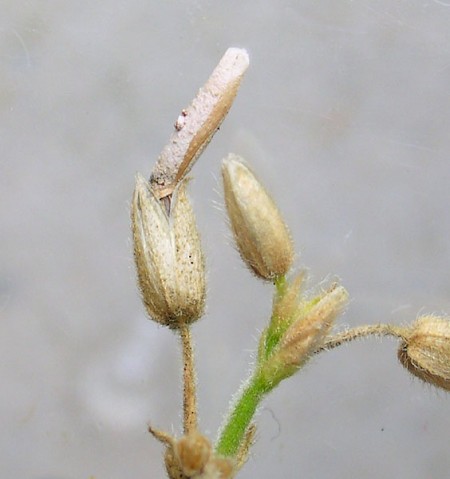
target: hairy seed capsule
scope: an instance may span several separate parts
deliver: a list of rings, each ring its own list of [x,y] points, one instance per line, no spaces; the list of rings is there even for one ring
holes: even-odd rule
[[[161,202],[155,197],[147,181],[138,174],[132,205],[132,226],[134,245],[134,254],[138,277],[138,281],[144,304],[150,317],[155,321],[175,329],[197,320],[203,314],[205,298],[205,271],[204,260],[194,215],[186,193],[186,180],[181,182],[174,193],[170,218],[167,214]]]
[[[398,356],[400,361],[410,372],[424,381],[441,388],[450,391],[450,319],[429,315],[418,318],[411,328],[410,336],[403,341],[398,351]]]
[[[222,171],[225,200],[227,210],[235,240],[242,258],[249,268],[259,277],[270,280],[278,276],[285,275],[292,266],[294,255],[293,244],[287,227],[277,207],[265,189],[239,156],[231,154],[223,162]]]

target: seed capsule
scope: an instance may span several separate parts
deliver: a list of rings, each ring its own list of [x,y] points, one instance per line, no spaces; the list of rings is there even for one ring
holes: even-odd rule
[[[194,215],[186,193],[186,180],[181,182],[174,193],[170,218],[167,214],[161,202],[155,197],[148,183],[142,176],[137,175],[131,213],[135,262],[138,275],[138,281],[143,301],[148,313],[153,320],[174,329],[197,320],[203,314],[205,298],[205,271],[204,260]]]
[[[265,189],[239,156],[231,154],[223,161],[222,172],[226,207],[234,237],[241,256],[246,265],[258,276],[264,279],[271,280],[278,276],[285,275],[292,266],[294,255],[293,244],[287,227],[277,207]]]
[[[398,351],[398,356],[401,363],[410,372],[424,381],[441,388],[450,391],[450,319],[429,315],[418,318],[411,328],[411,333],[402,343]]]

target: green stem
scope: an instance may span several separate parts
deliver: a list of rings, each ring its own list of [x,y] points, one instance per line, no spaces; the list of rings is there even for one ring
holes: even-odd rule
[[[277,295],[282,296],[285,292],[287,284],[286,276],[284,275],[279,275],[281,276],[277,276],[274,280],[274,285],[276,289]]]
[[[247,430],[259,404],[266,393],[271,389],[257,371],[250,380],[245,385],[238,400],[232,407],[231,412],[222,430],[216,445],[216,453],[226,456],[236,456],[243,441]],[[267,358],[267,352],[275,345],[278,338],[275,333],[270,331],[271,323],[265,332],[271,333],[270,338],[264,336],[260,339],[258,357],[258,364],[257,369]],[[288,283],[284,274],[274,279],[275,293],[276,297],[275,302],[280,301],[286,292]],[[275,334],[274,338],[271,337]]]
[[[252,419],[260,402],[267,391],[264,381],[255,374],[245,386],[239,399],[235,405],[222,431],[216,446],[216,452],[221,455],[228,456],[235,456],[237,453]]]
[[[261,339],[258,357],[260,363],[263,361],[267,360],[280,338],[284,330],[280,328],[280,321],[284,319],[277,316],[277,305],[284,300],[283,298],[288,290],[289,284],[284,274],[275,278],[274,283],[275,291],[271,316],[268,327],[264,330],[264,335]]]

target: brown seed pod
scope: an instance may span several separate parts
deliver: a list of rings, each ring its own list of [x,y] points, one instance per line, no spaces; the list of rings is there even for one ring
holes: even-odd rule
[[[410,335],[404,339],[399,348],[398,353],[398,357],[403,366],[411,373],[428,383],[445,390],[450,391],[450,319],[429,315],[418,318],[411,328]]]
[[[154,195],[149,184],[142,176],[138,174],[131,213],[135,263],[138,275],[138,283],[142,294],[142,298],[149,315],[153,320],[174,329],[180,328],[182,324],[189,324],[197,320],[203,314],[206,288],[204,259],[194,214],[186,192],[186,180],[181,181],[175,190],[174,195],[171,216],[168,216],[162,204]]]

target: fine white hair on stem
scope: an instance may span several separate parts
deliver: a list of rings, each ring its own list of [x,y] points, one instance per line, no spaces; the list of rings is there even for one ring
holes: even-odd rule
[[[199,91],[189,107],[185,108],[175,124],[175,129],[168,143],[162,151],[152,172],[150,179],[151,187],[156,197],[162,199],[171,195],[179,182],[189,171],[217,130],[228,112],[234,100],[242,78],[249,64],[249,58],[246,50],[237,48],[229,48],[225,53],[206,83]]]

